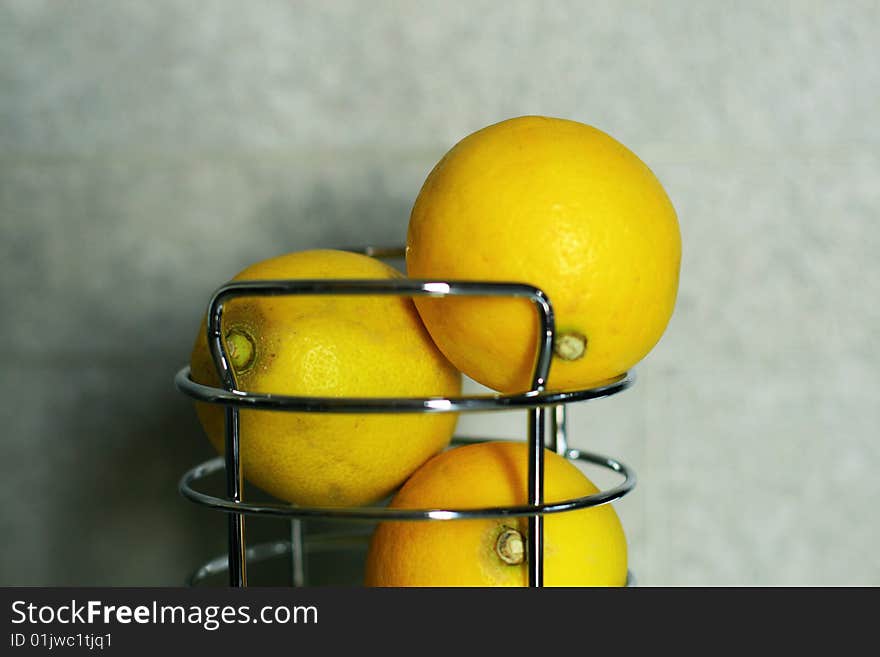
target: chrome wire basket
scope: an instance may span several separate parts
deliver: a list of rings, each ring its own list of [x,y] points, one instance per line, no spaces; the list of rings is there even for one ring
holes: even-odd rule
[[[618,460],[569,447],[566,422],[566,404],[611,396],[629,388],[636,380],[633,372],[625,373],[597,388],[546,392],[545,387],[552,359],[555,325],[552,303],[544,290],[522,283],[404,279],[384,280],[272,280],[231,282],[214,291],[207,308],[207,339],[223,388],[208,386],[192,381],[189,365],[179,370],[175,377],[176,388],[195,400],[225,406],[225,454],[189,469],[180,480],[179,492],[194,503],[228,513],[228,553],[212,560],[197,569],[188,581],[192,586],[227,571],[230,587],[248,586],[247,565],[280,557],[290,558],[291,583],[296,586],[309,585],[304,564],[307,553],[336,550],[365,544],[369,537],[364,524],[384,521],[448,521],[513,517],[528,517],[527,558],[529,587],[544,586],[543,520],[546,515],[607,504],[629,493],[637,483],[634,472]],[[224,305],[234,298],[287,295],[364,295],[448,297],[453,296],[528,298],[537,310],[538,344],[530,391],[513,394],[483,394],[452,397],[308,397],[249,392],[238,388],[223,342],[221,326]],[[316,507],[277,502],[248,502],[243,499],[239,414],[241,408],[263,410],[320,413],[448,413],[527,410],[528,474],[527,505],[461,509],[453,508],[395,509],[380,505],[353,507]],[[618,474],[621,482],[596,494],[549,503],[544,498],[544,446],[567,459],[604,468]],[[245,540],[245,519],[248,515],[287,518],[290,523],[290,539],[247,546]],[[306,535],[302,522],[308,519],[346,523],[347,531]],[[198,489],[198,485],[218,475],[225,478],[226,496],[216,496]],[[370,247],[350,250],[381,258],[402,257],[403,249]],[[455,436],[453,445],[477,440]]]

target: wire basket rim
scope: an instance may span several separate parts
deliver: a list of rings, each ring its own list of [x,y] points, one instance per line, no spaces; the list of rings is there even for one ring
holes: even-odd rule
[[[197,465],[186,472],[180,480],[178,489],[182,496],[194,503],[216,510],[238,514],[309,519],[357,521],[436,521],[540,516],[601,506],[616,500],[627,494],[635,487],[637,479],[633,470],[619,460],[591,452],[569,448],[563,456],[570,461],[580,461],[603,467],[624,477],[623,481],[614,486],[593,494],[553,502],[487,507],[461,508],[426,508],[410,509],[375,506],[346,507],[306,506],[270,502],[250,503],[212,495],[198,491],[193,487],[194,483],[225,470],[224,456],[219,456]],[[472,444],[487,441],[456,437],[455,444]]]
[[[481,412],[500,410],[525,409],[585,401],[614,395],[632,386],[636,380],[636,371],[632,369],[595,387],[560,391],[544,391],[532,390],[520,393],[506,394],[475,394],[452,397],[431,396],[425,397],[340,397],[298,396],[230,390],[196,382],[192,379],[190,365],[185,365],[175,375],[175,385],[181,392],[198,401],[226,406],[277,411],[345,413],[414,413]]]

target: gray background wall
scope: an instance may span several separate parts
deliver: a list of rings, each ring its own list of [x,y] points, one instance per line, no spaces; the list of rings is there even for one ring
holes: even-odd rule
[[[639,474],[639,487],[617,505],[630,539],[632,568],[643,585],[880,585],[879,440],[878,330],[880,122],[880,3],[864,2],[281,2],[149,2],[0,0],[0,291],[5,312],[0,328],[0,431],[2,435],[0,584],[179,584],[196,565],[223,550],[224,519],[181,500],[175,486],[182,471],[213,454],[198,429],[190,404],[172,385],[173,374],[185,363],[208,294],[240,267],[284,251],[325,246],[402,243],[412,201],[427,171],[451,144],[478,127],[521,113],[556,115],[592,123],[629,145],[657,172],[679,211],[684,247],[680,299],[666,336],[638,369],[638,385],[620,396],[571,408],[573,444],[622,458]],[[464,417],[462,433],[522,436],[522,416]]]

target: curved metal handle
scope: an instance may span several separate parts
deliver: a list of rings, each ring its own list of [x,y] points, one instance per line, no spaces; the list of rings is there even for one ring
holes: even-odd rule
[[[530,393],[540,394],[544,391],[551,363],[555,324],[551,302],[543,291],[531,285],[505,282],[449,281],[405,279],[366,280],[362,279],[312,279],[308,280],[272,280],[231,282],[217,289],[208,306],[207,340],[220,380],[228,392],[238,395],[248,394],[237,389],[234,372],[223,344],[222,321],[224,303],[236,297],[251,296],[314,295],[378,295],[443,297],[450,296],[505,296],[527,298],[536,306],[538,317],[538,341]],[[528,434],[528,503],[537,509],[543,504],[543,478],[545,410],[542,406],[529,411]],[[243,482],[240,457],[239,410],[229,405],[226,410],[226,454],[227,492],[234,502],[241,503]],[[244,537],[244,514],[231,514],[230,519],[230,577],[233,585],[243,586],[246,582],[246,551]],[[529,518],[528,554],[529,554],[529,586],[541,586],[543,581],[543,516],[536,513]]]

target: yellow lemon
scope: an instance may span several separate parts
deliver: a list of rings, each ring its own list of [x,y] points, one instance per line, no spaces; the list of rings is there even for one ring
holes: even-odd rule
[[[525,586],[529,583],[526,552],[528,518],[503,519],[424,521],[387,521],[379,524],[372,537],[367,557],[365,583],[369,586]],[[527,447],[525,443],[495,441],[456,447],[432,458],[412,475],[391,501],[391,508],[471,508],[519,505],[527,502]],[[546,586],[624,586],[627,578],[627,546],[622,526],[613,507],[608,505],[544,515],[544,577]],[[572,463],[548,450],[545,454],[545,498],[549,503],[598,493],[596,486]]]
[[[557,118],[527,116],[502,121],[467,136],[450,149],[428,175],[412,208],[407,241],[407,274],[414,278],[527,282],[546,291],[554,307],[557,332],[548,388],[556,389],[583,388],[620,375],[642,359],[660,339],[671,317],[677,293],[682,242],[675,209],[656,176],[634,153],[607,134],[583,123]],[[437,345],[459,370],[492,389],[508,392],[529,390],[536,352],[537,330],[535,311],[527,300],[492,298],[416,299],[417,308]]]
[[[224,306],[222,329],[239,388],[251,392],[290,395],[337,397],[454,396],[461,392],[461,376],[435,347],[409,298],[394,296],[330,296],[248,297],[231,300]],[[250,410],[240,412],[241,456],[244,476],[254,484],[282,500],[305,505],[360,505],[382,499],[398,487],[418,466],[449,444],[457,417],[452,414],[353,414]],[[367,256],[335,250],[314,250],[288,254],[254,264],[238,274],[233,280],[302,279],[389,279],[401,276],[394,268]],[[192,379],[202,384],[220,385],[208,348],[204,320],[191,356]],[[212,443],[221,452],[224,445],[224,407],[198,402],[197,413]]]

